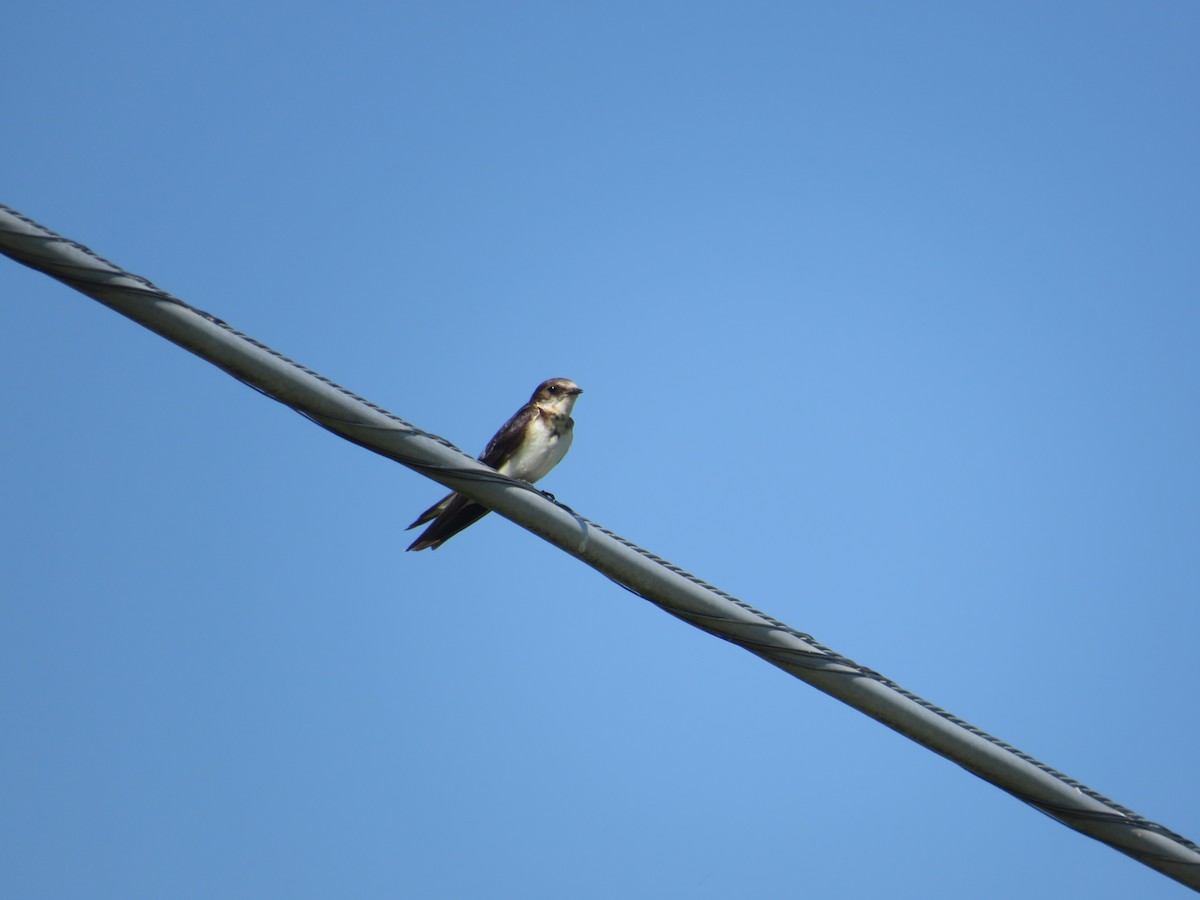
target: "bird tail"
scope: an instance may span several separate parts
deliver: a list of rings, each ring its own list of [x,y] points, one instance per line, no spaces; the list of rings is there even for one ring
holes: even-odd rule
[[[455,494],[442,513],[438,514],[434,521],[407,549],[412,552],[429,548],[436,549],[447,540],[477,521],[489,512],[487,508],[471,501],[461,495]]]
[[[440,500],[424,512],[412,523],[404,530],[411,530],[419,526],[427,523],[433,520],[445,510],[456,495],[452,492]]]

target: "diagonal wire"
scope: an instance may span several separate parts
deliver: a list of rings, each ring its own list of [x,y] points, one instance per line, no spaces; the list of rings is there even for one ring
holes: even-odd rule
[[[287,405],[327,430],[463,493],[572,554],[623,587],[695,627],[737,645],[857,709],[1072,828],[1090,836],[1200,892],[1200,847],[1164,826],[1147,819],[857,663],[578,514],[552,496],[486,467],[441,437],[426,432],[235,329],[222,320],[195,307],[0,204],[0,251],[21,263],[65,283],[205,359],[257,391]]]

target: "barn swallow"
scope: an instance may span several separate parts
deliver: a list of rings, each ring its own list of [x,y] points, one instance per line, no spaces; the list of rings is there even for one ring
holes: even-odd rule
[[[564,457],[572,442],[574,422],[570,415],[577,398],[583,392],[571,379],[553,378],[540,384],[528,402],[498,430],[478,459],[503,474],[532,484],[550,472]],[[431,525],[408,548],[409,552],[437,547],[490,512],[487,508],[456,492],[448,495],[419,516],[408,530],[432,521]]]

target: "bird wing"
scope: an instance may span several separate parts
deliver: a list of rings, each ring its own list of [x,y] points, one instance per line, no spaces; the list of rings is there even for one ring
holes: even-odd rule
[[[411,529],[427,523],[433,522],[407,550],[434,549],[487,514],[490,510],[457,493],[451,493],[426,510],[407,529]],[[539,412],[533,403],[524,406],[502,426],[489,442],[478,460],[495,469],[501,468],[517,451],[525,438],[529,424]]]
[[[505,423],[493,437],[478,460],[495,469],[500,469],[512,456],[520,446],[526,435],[528,426],[533,417],[539,414],[537,408],[531,403],[525,405]]]

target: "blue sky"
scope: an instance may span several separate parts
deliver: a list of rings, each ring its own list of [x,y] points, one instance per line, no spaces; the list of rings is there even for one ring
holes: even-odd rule
[[[1195,112],[1200,12],[1193,3],[716,3],[25,4],[7,13],[3,201],[413,422],[476,452],[544,377],[567,375],[582,385],[574,449],[543,485],[585,514],[1151,818],[1200,839],[1196,704],[1200,521],[1200,127]],[[1186,889],[1049,819],[756,658],[679,623],[506,521],[491,516],[435,553],[404,554],[406,524],[439,495],[438,485],[339,440],[153,335],[51,280],[0,259],[6,411],[0,553],[1,768],[0,889],[18,897],[737,897],[810,893],[903,897],[1181,897]]]

